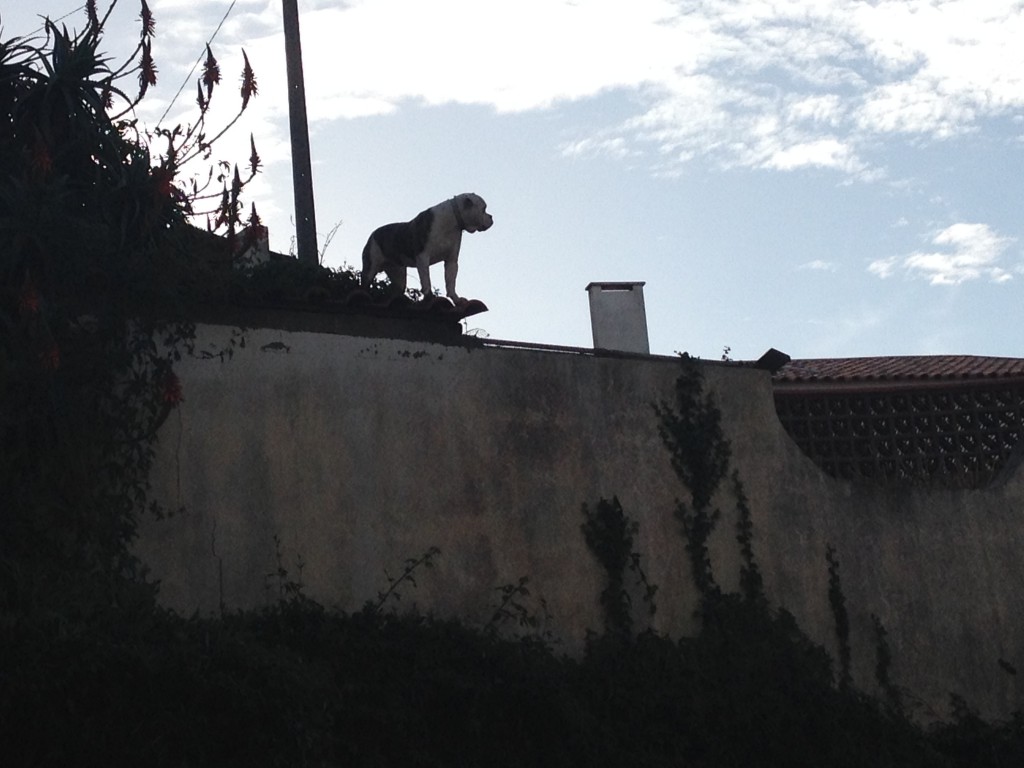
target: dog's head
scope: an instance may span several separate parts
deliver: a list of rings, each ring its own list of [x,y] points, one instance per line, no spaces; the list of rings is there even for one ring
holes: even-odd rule
[[[470,232],[485,231],[493,225],[493,218],[486,210],[486,203],[479,195],[472,193],[466,193],[456,196],[454,203],[457,207],[459,215],[464,226],[465,231]]]

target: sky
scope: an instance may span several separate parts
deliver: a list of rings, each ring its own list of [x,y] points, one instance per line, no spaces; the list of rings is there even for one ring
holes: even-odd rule
[[[483,195],[496,222],[490,230],[463,237],[458,293],[484,301],[490,310],[468,319],[468,332],[495,339],[584,347],[593,345],[586,285],[602,281],[643,281],[651,352],[749,360],[774,347],[796,358],[942,354],[1024,356],[1024,1],[997,0],[323,0],[298,0],[319,246],[325,266],[357,266],[368,233],[465,191]],[[256,73],[258,92],[213,156],[245,165],[251,133],[265,167],[245,193],[270,229],[271,249],[288,253],[295,245],[281,1],[272,0],[148,0],[157,25],[153,48],[159,79],[136,112],[143,125],[169,127],[196,119],[194,67],[209,41],[224,75],[209,123],[223,125],[237,111],[243,48]],[[38,31],[43,14],[75,30],[86,24],[82,0],[8,1],[0,11],[4,39]],[[115,57],[130,52],[139,26],[139,0],[119,0],[107,23],[103,49]],[[444,283],[437,264],[432,282]]]

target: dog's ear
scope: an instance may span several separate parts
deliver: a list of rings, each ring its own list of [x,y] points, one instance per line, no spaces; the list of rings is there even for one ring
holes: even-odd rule
[[[468,210],[472,208],[474,204],[471,198],[467,195],[462,197],[462,207],[464,210]]]

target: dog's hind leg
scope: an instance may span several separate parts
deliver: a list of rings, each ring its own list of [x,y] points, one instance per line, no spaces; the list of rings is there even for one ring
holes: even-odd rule
[[[374,279],[380,270],[383,260],[379,245],[374,236],[371,236],[364,247],[362,254],[361,286],[363,290],[368,290]]]
[[[392,296],[399,296],[404,295],[406,288],[407,275],[406,268],[398,265],[389,265],[384,269],[391,283]]]

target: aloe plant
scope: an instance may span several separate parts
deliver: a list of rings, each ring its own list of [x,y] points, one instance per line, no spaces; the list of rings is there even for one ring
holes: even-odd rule
[[[134,111],[158,78],[154,57],[157,23],[145,0],[140,3],[138,45],[124,61],[115,61],[102,52],[105,24],[119,2],[113,0],[101,15],[95,1],[86,3],[84,28],[76,33],[45,19],[40,36],[0,40],[0,489],[0,558],[43,552],[96,569],[122,571],[132,562],[126,553],[139,509],[147,504],[147,479],[156,428],[185,395],[173,367],[191,343],[193,327],[184,308],[202,296],[211,247],[236,236],[243,229],[241,194],[261,165],[253,143],[247,169],[212,161],[213,144],[235,121],[215,130],[206,123],[220,80],[220,67],[210,47],[196,84],[201,95],[190,123],[145,130]],[[245,57],[237,119],[257,91],[255,74]],[[206,237],[189,222],[205,216],[212,234]],[[249,221],[259,222],[253,206]]]

